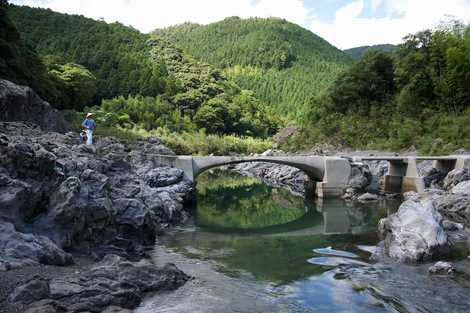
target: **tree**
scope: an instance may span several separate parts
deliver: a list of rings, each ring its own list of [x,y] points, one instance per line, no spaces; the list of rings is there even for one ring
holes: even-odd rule
[[[86,106],[89,106],[96,92],[96,85],[97,81],[95,76],[91,72],[81,65],[71,63],[67,63],[63,65],[49,64],[49,73],[56,81],[58,87],[62,92],[61,99],[58,100],[58,107],[61,109],[74,109],[80,111]]]
[[[332,106],[332,110],[343,113],[354,112],[367,112],[371,107],[385,102],[392,96],[395,91],[394,72],[394,65],[392,57],[383,52],[377,51],[371,51],[367,53],[347,71],[337,79],[335,83],[329,90],[328,94],[331,99]]]

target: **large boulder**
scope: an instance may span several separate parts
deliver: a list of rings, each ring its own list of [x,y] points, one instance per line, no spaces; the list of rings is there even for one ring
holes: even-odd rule
[[[470,196],[470,181],[462,181],[453,187],[451,191],[453,195],[454,194],[457,194],[466,195]]]
[[[297,127],[287,127],[280,129],[273,137],[274,146],[277,147],[278,147],[283,144],[292,136],[299,131]]]
[[[52,108],[50,104],[42,100],[31,88],[17,85],[12,82],[6,80],[0,79],[0,121],[25,121],[32,122],[40,126],[44,130],[48,131],[65,132],[71,128],[58,110]]]
[[[446,253],[450,250],[447,236],[440,224],[442,218],[433,206],[432,201],[426,200],[419,202],[408,200],[402,203],[398,211],[387,218],[381,219],[379,223],[379,232],[384,240],[385,253],[394,259],[403,262],[416,262],[425,261]]]
[[[469,181],[470,179],[470,169],[466,168],[468,169],[455,169],[449,172],[445,178],[444,180],[443,187],[446,190],[450,190],[455,186],[460,183],[464,181]]]
[[[368,187],[372,181],[372,174],[369,169],[368,165],[361,163],[351,163],[351,171],[350,178],[348,184],[349,187],[353,188],[355,192],[361,192],[365,191],[366,187]]]
[[[10,296],[10,301],[14,303],[20,303],[28,306],[25,312],[122,312],[118,309],[135,309],[140,303],[144,295],[149,292],[172,290],[181,286],[190,278],[172,264],[159,268],[147,260],[136,262],[126,261],[117,256],[108,255],[98,264],[85,273],[77,274],[66,277],[56,278],[49,281],[36,277],[16,289]]]
[[[439,212],[446,218],[452,221],[470,226],[470,195],[459,193],[455,194],[450,194],[440,198],[436,202],[436,206]]]
[[[13,224],[4,222],[0,222],[0,270],[7,270],[24,266],[29,265],[47,264],[54,265],[67,265],[73,262],[71,255],[65,252],[54,244],[51,240],[46,237],[29,234],[21,233],[16,230]]]

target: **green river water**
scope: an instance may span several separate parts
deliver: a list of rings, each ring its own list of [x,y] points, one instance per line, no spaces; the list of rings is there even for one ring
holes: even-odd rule
[[[154,260],[159,266],[170,261],[195,278],[176,291],[156,295],[146,300],[137,312],[143,313],[156,312],[240,312],[244,313],[267,312],[288,312],[292,313],[309,312],[415,312],[450,313],[470,312],[469,281],[464,277],[433,277],[427,274],[427,265],[415,266],[399,264],[389,261],[373,262],[370,257],[375,245],[379,242],[376,233],[378,220],[396,210],[400,202],[383,202],[365,205],[352,205],[340,200],[305,199],[281,188],[270,187],[256,178],[246,177],[227,171],[217,170],[198,177],[197,201],[192,211],[193,217],[189,224],[158,239],[154,252]]]

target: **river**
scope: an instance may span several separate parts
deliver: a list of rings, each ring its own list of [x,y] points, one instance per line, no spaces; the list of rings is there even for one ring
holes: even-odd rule
[[[224,312],[240,312],[244,313],[271,312],[301,313],[308,312],[352,312],[356,313],[381,312],[430,312],[434,313],[469,312],[470,301],[467,295],[470,290],[468,277],[458,275],[454,277],[433,277],[426,273],[429,264],[417,266],[400,264],[387,260],[371,261],[371,252],[379,241],[376,234],[377,220],[396,210],[399,204],[396,200],[365,205],[350,205],[341,200],[322,200],[305,199],[284,189],[268,186],[256,178],[241,176],[232,172],[217,170],[198,177],[197,198],[191,221],[183,227],[174,230],[159,238],[152,253],[156,265],[172,262],[195,278],[176,291],[158,294],[146,299],[137,312],[141,313]],[[465,258],[464,254],[454,253],[453,258],[459,259]]]

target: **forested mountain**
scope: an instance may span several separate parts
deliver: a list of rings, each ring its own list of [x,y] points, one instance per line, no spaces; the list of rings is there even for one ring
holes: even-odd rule
[[[404,43],[396,47],[392,54],[379,51],[369,51],[348,70],[339,76],[325,94],[311,101],[309,113],[304,116],[302,130],[290,144],[292,148],[297,149],[302,146],[306,148],[318,142],[329,142],[358,148],[399,149],[413,146],[425,153],[451,153],[459,148],[470,149],[470,26],[457,21],[406,37]]]
[[[103,101],[100,111],[103,120],[110,124],[139,125],[149,130],[164,127],[174,131],[194,131],[203,128],[209,133],[248,135],[265,137],[274,132],[278,126],[275,118],[265,105],[248,91],[243,90],[212,66],[195,61],[169,42],[162,39],[153,39],[148,35],[118,23],[109,24],[80,16],[56,13],[50,10],[33,8],[22,6],[9,6],[8,13],[26,42],[38,52],[48,66],[50,76],[58,78],[64,77],[63,72],[68,70],[71,65],[90,71],[96,79],[96,92],[88,104],[99,104]]]
[[[155,36],[164,38],[174,43],[185,51],[199,60],[212,64],[224,69],[228,76],[235,80],[243,88],[252,89],[258,97],[276,108],[278,112],[293,115],[301,115],[304,111],[306,102],[311,98],[327,88],[337,75],[350,64],[350,58],[344,53],[313,33],[297,25],[278,18],[259,18],[241,19],[237,17],[232,17],[219,22],[204,26],[196,24],[188,23],[154,31]]]
[[[72,62],[80,64],[91,70],[97,78],[97,92],[95,100],[130,94],[140,94],[146,96],[155,96],[164,92],[168,84],[167,80],[168,76],[163,66],[152,62],[149,58],[151,48],[146,43],[148,36],[142,34],[136,30],[117,23],[111,24],[86,18],[82,16],[57,13],[49,10],[19,6],[9,6],[9,14],[25,41],[36,50],[41,57],[52,56],[59,62]]]
[[[46,68],[37,55],[34,50],[27,46],[24,42],[13,24],[7,14],[7,9],[8,5],[4,2],[0,2],[0,77],[13,81],[19,84],[28,85],[35,89],[39,94],[43,95],[53,88],[52,84],[47,74]]]
[[[378,45],[368,46],[363,46],[347,49],[343,51],[346,53],[356,60],[360,58],[366,53],[369,51],[380,51],[388,53],[391,53],[396,47],[395,45],[389,44],[382,44]]]

